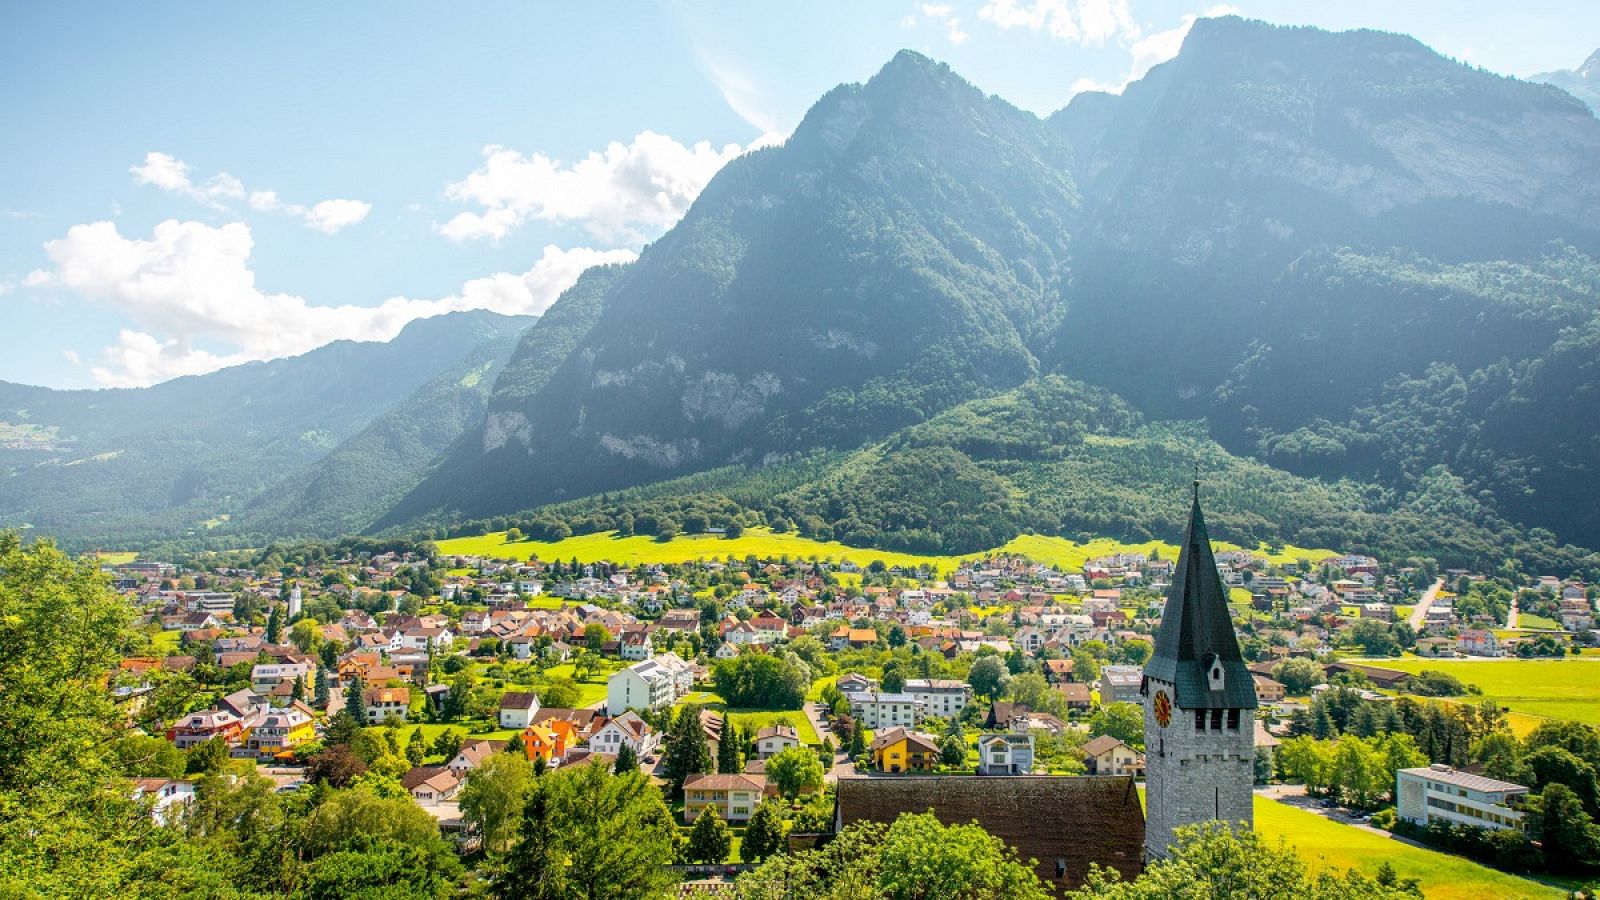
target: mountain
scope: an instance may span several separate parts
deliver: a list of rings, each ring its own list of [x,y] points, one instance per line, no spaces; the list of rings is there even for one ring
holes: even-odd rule
[[[1590,108],[1600,114],[1600,50],[1596,50],[1577,70],[1559,70],[1537,74],[1531,77],[1531,81],[1553,85],[1563,90],[1587,104]]]
[[[292,473],[306,473],[325,461],[335,465],[319,477],[335,479],[339,462],[367,453],[376,467],[410,467],[414,477],[427,462],[405,448],[384,456],[381,446],[402,443],[403,437],[366,431],[410,417],[421,440],[449,444],[466,425],[481,420],[482,396],[474,409],[464,398],[483,390],[527,319],[472,311],[413,322],[389,343],[335,342],[298,357],[243,365],[140,389],[60,391],[0,382],[0,433],[9,437],[0,453],[0,526],[30,528],[78,543],[111,546],[218,526],[273,490],[286,503],[294,488],[278,484]],[[453,401],[437,380],[448,377],[470,382]],[[284,533],[311,533],[310,527],[283,522]],[[382,480],[405,479],[399,472],[385,472]],[[329,521],[349,522],[360,518],[334,515]],[[454,404],[455,419],[438,415]]]
[[[1199,434],[1225,455],[1314,483],[1356,485],[1373,516],[1449,497],[1459,521],[1544,528],[1545,541],[1600,546],[1596,343],[1600,319],[1600,121],[1566,93],[1454,63],[1405,35],[1279,27],[1230,17],[1197,21],[1178,56],[1116,96],[1088,93],[1043,120],[983,94],[942,65],[904,51],[866,84],[841,86],[821,98],[785,145],[751,153],[725,167],[680,224],[628,266],[575,288],[524,338],[525,359],[502,372],[485,422],[378,525],[460,522],[727,467],[771,467],[818,450],[846,451],[915,434],[920,424],[1054,372],[1117,397],[1155,433]],[[890,483],[929,504],[947,489],[974,503],[1004,486],[931,449],[830,493],[834,514],[849,493],[885,500],[845,532],[860,540],[918,530],[876,485]],[[970,551],[995,535],[972,522],[905,541]],[[1050,526],[1002,503],[987,517],[1002,531]],[[1149,513],[1131,494],[1118,497],[1139,515],[1104,512],[1106,525],[1137,532]],[[1264,535],[1266,516],[1241,514],[1218,526]],[[1121,445],[1090,442],[1103,457]]]

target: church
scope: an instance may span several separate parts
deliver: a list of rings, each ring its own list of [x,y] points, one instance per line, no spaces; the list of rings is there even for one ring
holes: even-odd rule
[[[1167,855],[1179,827],[1213,820],[1253,826],[1254,718],[1257,701],[1253,680],[1242,657],[1229,608],[1227,590],[1219,575],[1200,506],[1197,480],[1190,518],[1152,656],[1146,665],[1142,685],[1146,763],[1146,800],[1145,853],[1150,861]]]

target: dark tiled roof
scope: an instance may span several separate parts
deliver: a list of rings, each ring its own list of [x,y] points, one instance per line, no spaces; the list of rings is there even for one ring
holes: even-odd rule
[[[1145,818],[1131,777],[975,776],[899,777],[889,778],[840,778],[837,789],[837,815],[841,827],[864,821],[891,823],[902,814],[932,812],[945,825],[978,823],[986,831],[1015,848],[1023,860],[1036,860],[1035,873],[1058,893],[1082,886],[1091,862],[1117,869],[1128,880],[1141,873]],[[1062,878],[1055,877],[1058,859],[1064,868]]]
[[[1176,705],[1185,709],[1254,708],[1258,705],[1252,680],[1241,655],[1230,612],[1227,589],[1221,582],[1198,499],[1198,485],[1189,522],[1152,657],[1145,667],[1145,676],[1174,684]],[[1210,691],[1204,661],[1214,653],[1223,667],[1223,689]]]

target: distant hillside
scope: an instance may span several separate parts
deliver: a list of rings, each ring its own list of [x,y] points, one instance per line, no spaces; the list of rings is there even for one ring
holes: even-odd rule
[[[494,352],[509,351],[509,339],[532,320],[474,312],[416,321],[388,343],[336,342],[298,357],[244,365],[141,389],[62,391],[0,383],[0,428],[25,429],[52,437],[0,456],[6,478],[0,482],[0,527],[24,527],[81,545],[118,545],[218,528],[288,476],[320,462],[389,411],[417,408],[411,396],[448,372],[461,379],[472,368],[481,380],[493,376]],[[381,460],[382,466],[417,465],[407,453]],[[291,523],[288,533],[302,533],[301,523]]]
[[[1559,70],[1533,75],[1530,80],[1555,86],[1581,100],[1593,110],[1600,114],[1600,50],[1596,50],[1579,68],[1572,70]]]

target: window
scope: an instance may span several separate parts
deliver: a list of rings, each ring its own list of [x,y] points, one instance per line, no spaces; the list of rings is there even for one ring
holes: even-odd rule
[[[1239,730],[1241,718],[1240,711],[1236,709],[1230,709],[1227,713],[1227,729],[1234,731]]]
[[[1220,731],[1223,726],[1223,710],[1219,709],[1215,709],[1211,711],[1211,729]]]
[[[1203,732],[1205,729],[1205,710],[1195,710],[1194,716],[1195,726],[1195,730]]]

